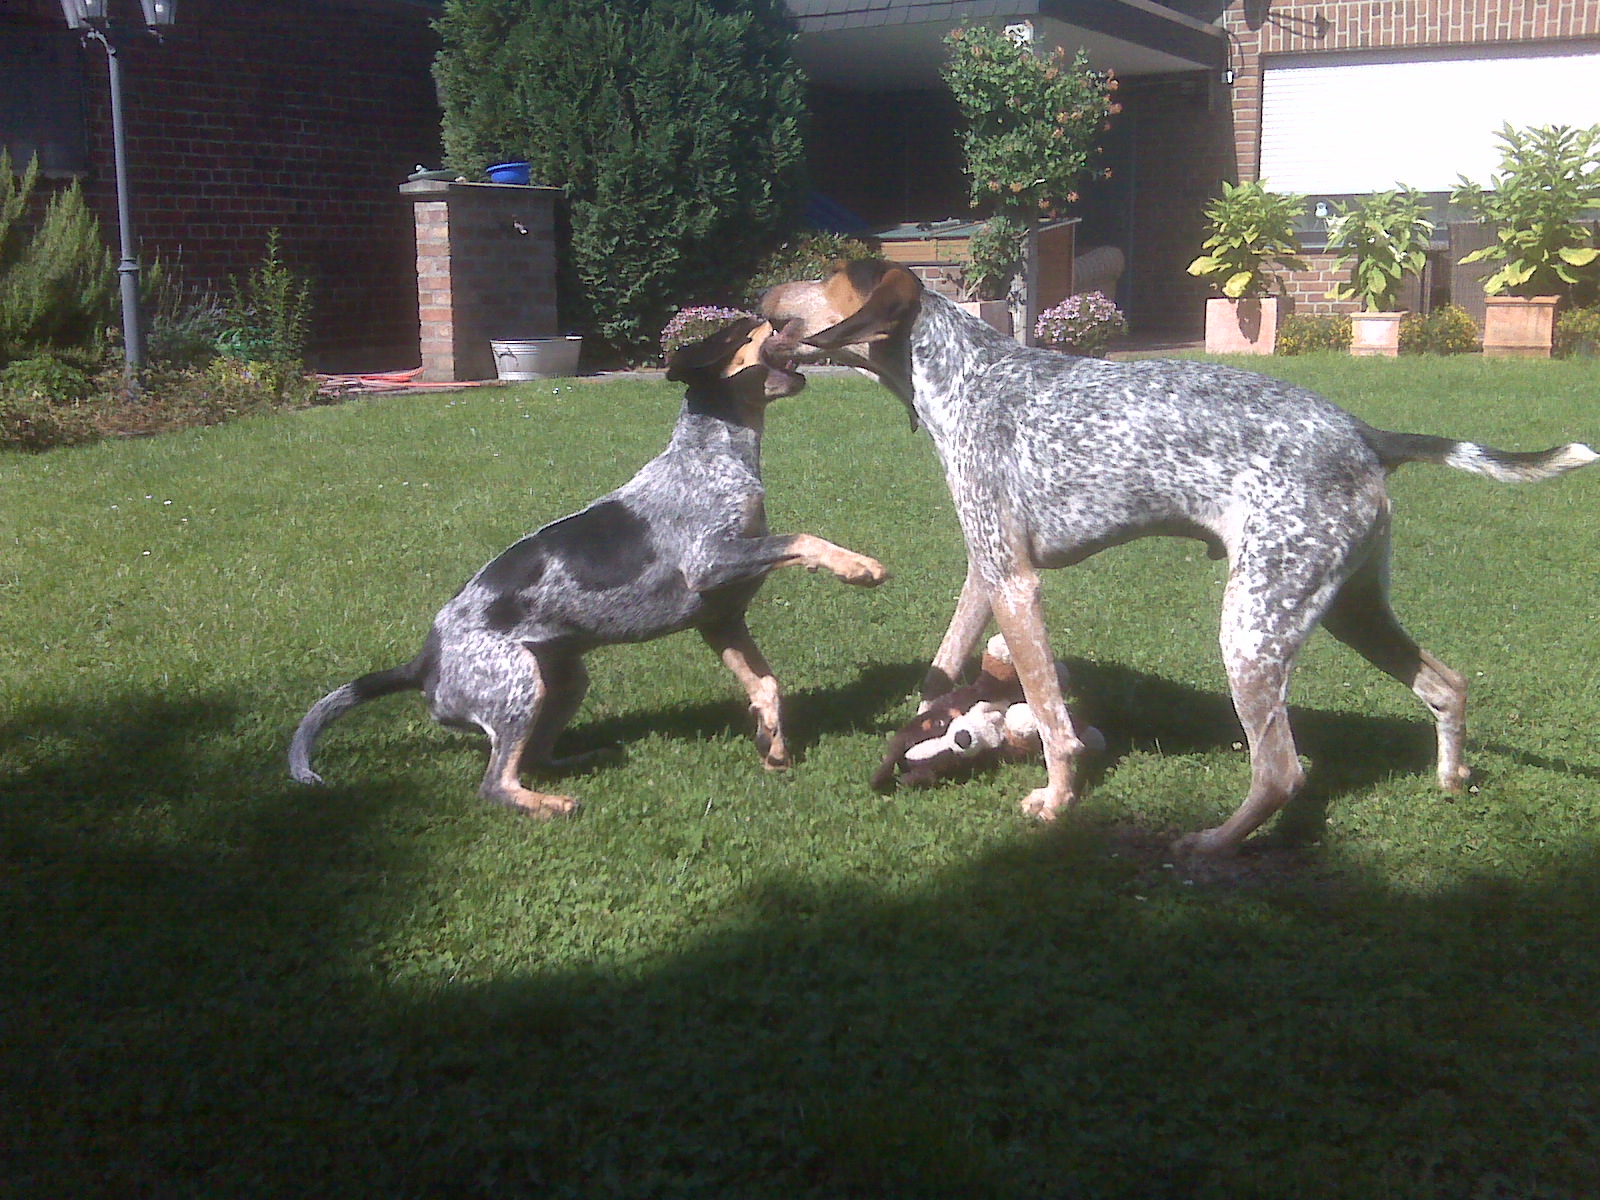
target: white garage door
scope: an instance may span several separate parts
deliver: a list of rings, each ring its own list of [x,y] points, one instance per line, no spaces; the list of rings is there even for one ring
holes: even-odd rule
[[[1260,174],[1273,190],[1313,195],[1337,195],[1388,190],[1398,182],[1427,191],[1446,191],[1457,185],[1458,174],[1483,184],[1499,164],[1495,132],[1507,121],[1513,126],[1600,124],[1600,47],[1588,44],[1581,53],[1552,54],[1546,45],[1540,53],[1501,57],[1342,60],[1328,65],[1269,63],[1263,75],[1263,120]]]

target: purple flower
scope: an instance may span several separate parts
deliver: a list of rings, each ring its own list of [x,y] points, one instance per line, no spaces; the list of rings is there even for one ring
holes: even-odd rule
[[[1036,341],[1059,350],[1084,356],[1102,357],[1112,337],[1127,330],[1126,320],[1114,303],[1100,292],[1090,292],[1071,296],[1040,314],[1034,330]]]
[[[664,327],[660,335],[663,357],[668,356],[679,347],[710,335],[728,323],[754,315],[743,310],[714,306],[692,306],[681,309]]]

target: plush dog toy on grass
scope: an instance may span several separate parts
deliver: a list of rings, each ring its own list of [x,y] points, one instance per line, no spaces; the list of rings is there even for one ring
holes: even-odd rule
[[[880,791],[892,791],[896,786],[927,787],[948,775],[993,761],[1015,761],[1040,752],[1042,748],[1038,722],[1023,698],[1022,688],[1003,636],[997,635],[988,641],[978,676],[972,683],[953,690],[934,700],[891,740],[884,758],[871,780],[873,788]],[[1090,732],[1103,749],[1103,738],[1091,728]],[[1065,674],[1058,662],[1058,674]]]

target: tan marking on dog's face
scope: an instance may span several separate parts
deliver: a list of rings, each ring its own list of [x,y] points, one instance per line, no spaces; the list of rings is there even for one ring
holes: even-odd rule
[[[799,339],[808,338],[839,323],[859,310],[867,298],[852,285],[847,272],[840,270],[819,281],[803,281],[773,286],[762,297],[761,314],[771,322],[801,321],[801,326],[796,335]],[[810,347],[801,351],[807,357],[816,357],[818,353]]]
[[[761,364],[760,351],[762,344],[775,332],[771,321],[765,321],[754,329],[725,366],[721,373],[723,378],[728,378],[749,367]]]

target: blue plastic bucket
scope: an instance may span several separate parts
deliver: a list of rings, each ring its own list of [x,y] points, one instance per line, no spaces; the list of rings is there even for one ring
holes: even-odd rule
[[[528,162],[509,162],[489,166],[486,171],[492,183],[527,185],[530,181],[530,168]]]

